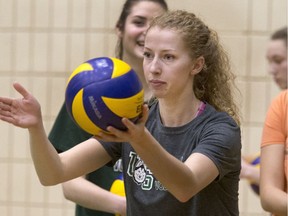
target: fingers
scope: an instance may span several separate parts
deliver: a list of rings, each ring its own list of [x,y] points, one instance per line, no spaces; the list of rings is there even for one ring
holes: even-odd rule
[[[148,118],[149,110],[148,105],[146,104],[144,104],[142,110],[141,118],[137,120],[136,124],[144,124],[144,126]],[[124,117],[122,121],[126,127],[127,127],[126,123],[127,121],[127,125],[129,120],[127,119],[128,120],[124,120],[124,119]],[[131,125],[133,124],[134,126],[134,123],[129,124]],[[123,122],[123,121],[123,120],[125,121]]]
[[[145,125],[146,122],[148,118],[149,109],[147,104],[143,105],[142,117],[135,123],[126,118],[122,118],[122,123],[126,126],[128,130],[132,130],[136,128],[136,125]]]
[[[16,125],[16,121],[17,117],[14,112],[18,109],[19,103],[18,105],[17,99],[10,98],[6,97],[0,97],[0,119],[3,121]],[[29,94],[23,86],[16,82],[12,84],[14,85],[13,86],[17,92],[18,92],[25,98],[26,96],[27,98]]]
[[[0,109],[2,110],[6,110],[4,111],[10,110],[11,104],[12,104],[12,100],[11,98],[1,97],[0,98]]]
[[[145,104],[143,106],[143,112],[142,119],[140,119],[144,122],[146,122],[148,118],[149,110],[148,106],[149,105]]]
[[[112,126],[108,126],[107,129],[108,132],[109,130],[109,134],[106,134],[106,137],[114,138],[118,137],[117,138],[124,136],[122,135],[127,131],[123,131],[116,128]],[[129,121],[128,118],[127,120]],[[127,127],[126,124],[125,126]]]
[[[16,82],[15,83],[14,81],[13,86],[17,92],[18,92],[25,98],[27,98],[30,94],[20,83]],[[6,109],[12,105],[14,99],[6,97],[0,97],[1,109]]]
[[[13,85],[14,89],[19,93],[25,98],[26,98],[30,95],[28,91],[19,83],[18,82],[14,82]]]
[[[142,132],[146,122],[148,118],[149,109],[147,105],[144,105],[143,108],[142,117],[135,123],[127,118],[122,118],[122,122],[125,126],[128,129],[123,131],[118,129],[111,126],[109,126],[106,128],[109,133],[105,133],[101,132],[98,135],[94,136],[98,139],[106,141],[112,141],[117,142],[128,141],[136,137],[140,137],[138,135]]]
[[[0,110],[3,111],[11,111],[11,108],[12,100],[8,98],[2,98],[1,96],[0,101]]]
[[[11,111],[11,109],[14,105],[13,106],[15,100],[17,99],[14,99],[6,97],[0,97],[0,107],[1,111]],[[16,82],[15,83],[14,81],[13,86],[17,92],[18,92],[25,98],[27,98],[29,96],[29,92],[20,84]]]
[[[15,122],[14,118],[13,118],[9,116],[0,115],[0,120],[1,120],[8,123],[15,125],[16,125]]]
[[[118,137],[117,137],[117,129],[114,128],[110,126],[108,127],[109,129],[109,131],[114,132],[112,133],[110,133],[100,132],[96,135],[94,135],[95,138],[99,140],[102,140],[108,142],[120,142],[124,140],[122,140]],[[116,134],[113,134],[114,133],[116,133]]]
[[[0,120],[10,123],[14,124],[14,118],[12,117],[11,110],[11,106],[8,104],[11,103],[6,100],[3,100],[6,102],[3,102],[2,98],[0,98]]]

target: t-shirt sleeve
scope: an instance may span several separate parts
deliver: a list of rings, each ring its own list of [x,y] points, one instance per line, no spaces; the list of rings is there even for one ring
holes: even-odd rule
[[[228,173],[237,170],[240,172],[241,166],[241,135],[239,126],[227,115],[226,117],[224,116],[218,120],[208,125],[205,131],[202,136],[201,142],[197,147],[194,152],[198,152],[203,154],[212,160],[217,167],[219,172],[218,180],[220,179]]]
[[[288,122],[287,117],[287,108],[288,110],[287,103],[287,90],[282,92],[272,101],[267,113],[263,129],[261,147],[273,144],[284,144],[286,140],[287,134],[287,126]]]
[[[122,147],[123,143],[110,142],[106,142],[100,141],[101,144],[107,152],[111,157],[112,159],[110,163],[107,165],[112,166],[119,160],[117,159],[120,159],[122,155]]]
[[[76,124],[72,119],[66,109],[65,102],[62,106],[60,111],[50,132],[48,137],[50,141],[58,152],[62,152],[67,150],[73,147],[79,143],[84,141],[90,138],[92,135],[86,132],[76,125]]]

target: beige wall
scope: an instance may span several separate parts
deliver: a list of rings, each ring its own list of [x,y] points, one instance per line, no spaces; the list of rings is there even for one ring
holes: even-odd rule
[[[0,96],[17,96],[10,85],[16,80],[21,82],[39,99],[42,106],[45,126],[48,133],[64,98],[65,83],[68,76],[77,65],[90,58],[100,56],[113,56],[115,43],[114,24],[120,11],[123,0],[0,0]],[[184,9],[192,11],[202,17],[208,24],[219,32],[220,37],[231,56],[237,79],[242,95],[239,100],[243,114],[243,152],[249,154],[258,151],[263,120],[269,103],[279,90],[267,73],[267,68],[264,55],[268,36],[277,28],[287,24],[287,0],[282,0],[167,0],[171,8]],[[0,216],[58,216],[73,215],[74,205],[64,199],[60,186],[50,187],[44,187],[39,184],[30,157],[27,130],[15,128],[0,121],[1,140],[0,148]],[[266,215],[261,208],[258,197],[254,195],[246,181],[242,181],[240,185],[240,210],[242,216]]]

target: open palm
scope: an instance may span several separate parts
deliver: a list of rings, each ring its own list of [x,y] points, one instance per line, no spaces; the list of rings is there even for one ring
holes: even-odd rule
[[[18,83],[14,83],[13,86],[17,92],[21,94],[24,97],[15,99],[6,97],[0,97],[0,119],[7,122],[19,127],[24,128],[28,128],[36,126],[40,121],[41,123],[41,110],[39,102],[34,98],[32,94],[29,93],[23,86]]]

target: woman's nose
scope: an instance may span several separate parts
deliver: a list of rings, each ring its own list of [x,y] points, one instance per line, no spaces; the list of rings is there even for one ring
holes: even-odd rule
[[[160,73],[161,71],[161,63],[159,59],[158,58],[154,58],[152,62],[151,60],[150,67],[150,72],[153,73]]]

